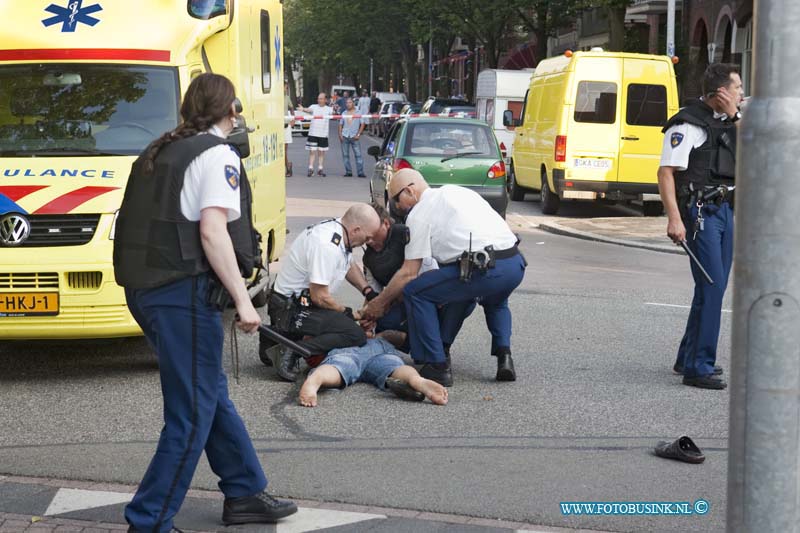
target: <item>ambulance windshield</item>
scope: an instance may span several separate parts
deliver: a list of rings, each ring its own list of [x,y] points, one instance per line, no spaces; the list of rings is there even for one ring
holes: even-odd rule
[[[154,139],[178,125],[178,86],[176,71],[171,68],[116,65],[54,64],[0,66],[0,156],[34,157],[44,155],[62,156],[87,155],[137,155]]]

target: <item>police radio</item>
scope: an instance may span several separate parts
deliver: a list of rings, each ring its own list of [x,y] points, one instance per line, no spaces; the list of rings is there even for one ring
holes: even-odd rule
[[[241,115],[243,107],[241,102],[237,96],[233,102],[236,114],[235,119],[235,126],[226,139],[236,148],[239,153],[240,159],[244,159],[250,156],[250,149],[249,134],[255,130],[247,127],[245,118]]]

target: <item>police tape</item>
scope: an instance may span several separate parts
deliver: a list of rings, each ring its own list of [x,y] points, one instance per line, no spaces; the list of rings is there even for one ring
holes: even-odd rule
[[[399,118],[403,117],[410,118],[416,118],[420,117],[427,118],[472,118],[476,116],[476,112],[458,112],[454,113],[422,113],[400,114],[364,114],[342,115],[341,114],[308,116],[304,115],[286,115],[292,120],[302,120],[339,119],[348,118],[352,119],[357,118]]]

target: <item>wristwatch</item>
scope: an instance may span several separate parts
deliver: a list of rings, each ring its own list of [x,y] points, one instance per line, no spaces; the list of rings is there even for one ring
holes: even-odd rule
[[[729,118],[729,119],[731,123],[735,123],[741,119],[743,117],[742,116],[741,112],[737,111],[733,116]]]

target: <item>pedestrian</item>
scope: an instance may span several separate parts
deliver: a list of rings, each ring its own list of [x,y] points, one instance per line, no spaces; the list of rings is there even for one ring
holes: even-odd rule
[[[665,135],[658,177],[660,195],[668,217],[667,234],[676,244],[685,241],[715,283],[707,283],[697,265],[691,264],[695,287],[687,324],[673,369],[676,373],[683,374],[683,384],[708,389],[724,389],[728,384],[720,377],[724,370],[716,364],[722,305],[733,259],[734,218],[732,188],[735,177],[737,127],[741,114],[739,110],[744,94],[737,66],[716,63],[707,66],[702,83],[704,96],[691,102],[670,119],[663,131]]]
[[[273,328],[291,338],[297,338],[301,346],[315,355],[325,355],[332,349],[363,345],[367,341],[364,331],[356,321],[361,318],[359,312],[338,302],[332,294],[345,279],[363,294],[368,284],[361,269],[353,262],[352,249],[371,242],[380,225],[379,219],[373,208],[366,204],[355,204],[340,218],[330,219],[309,227],[299,235],[292,244],[273,285],[268,303],[268,310]],[[295,381],[300,357],[291,351],[273,343],[263,334],[260,338],[259,355],[262,361],[272,361],[276,366],[279,377],[290,382]]]
[[[369,123],[368,117],[365,115],[369,115],[370,99],[367,90],[363,90],[362,95],[358,100],[357,110],[359,115],[361,115],[362,121],[363,124],[368,125]]]
[[[378,114],[381,108],[382,104],[381,100],[377,97],[377,92],[373,92],[372,95],[369,106],[369,111],[372,116],[370,118],[370,131],[373,136],[377,134],[377,124],[380,118],[375,114]]]
[[[335,113],[340,114],[345,110],[346,106],[346,101],[349,96],[349,91],[344,91],[339,93],[338,93],[335,104]]]
[[[284,130],[285,150],[284,154],[285,164],[285,177],[292,177],[293,173],[293,167],[291,162],[288,157],[288,152],[289,144],[293,144],[293,128],[295,124],[293,113],[293,109],[290,98],[286,94],[287,110],[285,120],[286,124]]]
[[[477,193],[464,187],[448,185],[435,189],[430,188],[420,172],[413,169],[403,169],[396,172],[389,183],[389,196],[399,209],[408,213],[406,223],[411,236],[405,250],[405,262],[381,293],[369,302],[362,313],[365,318],[375,320],[383,316],[388,306],[402,294],[406,309],[412,358],[422,365],[420,375],[446,386],[453,385],[451,366],[443,345],[438,309],[442,305],[462,306],[464,316],[477,298],[481,302],[492,337],[491,354],[497,358],[496,381],[515,381],[516,374],[511,353],[511,313],[508,306],[508,297],[522,281],[526,264],[518,249],[518,239],[497,212]],[[424,257],[434,257],[440,268],[418,275]]]
[[[318,157],[318,166],[317,175],[321,177],[325,177],[324,166],[324,157],[329,148],[329,125],[330,117],[333,113],[333,109],[327,105],[327,95],[323,92],[318,95],[317,104],[314,104],[307,108],[298,105],[299,110],[307,112],[312,115],[308,135],[306,141],[305,149],[309,152],[308,177],[314,176],[314,170],[315,158]]]
[[[222,367],[223,332],[221,310],[229,294],[238,312],[237,327],[248,333],[256,332],[261,320],[250,299],[243,278],[251,275],[260,253],[253,242],[250,186],[237,150],[225,141],[236,121],[234,85],[224,76],[208,73],[196,77],[188,87],[181,109],[182,123],[150,144],[133,165],[117,221],[113,253],[116,282],[124,287],[128,308],[157,353],[165,418],[155,455],[124,515],[132,531],[171,531],[174,517],[182,504],[204,449],[212,470],[220,477],[219,487],[225,495],[222,518],[224,525],[252,522],[273,522],[298,511],[294,503],[276,500],[265,491],[267,481],[245,427],[229,397],[226,377]]]
[[[338,132],[345,169],[344,177],[353,177],[350,159],[350,153],[351,147],[355,158],[358,177],[365,178],[362,153],[361,150],[360,138],[365,126],[360,118],[354,117],[357,114],[352,97],[346,100],[346,108],[339,122]]]

